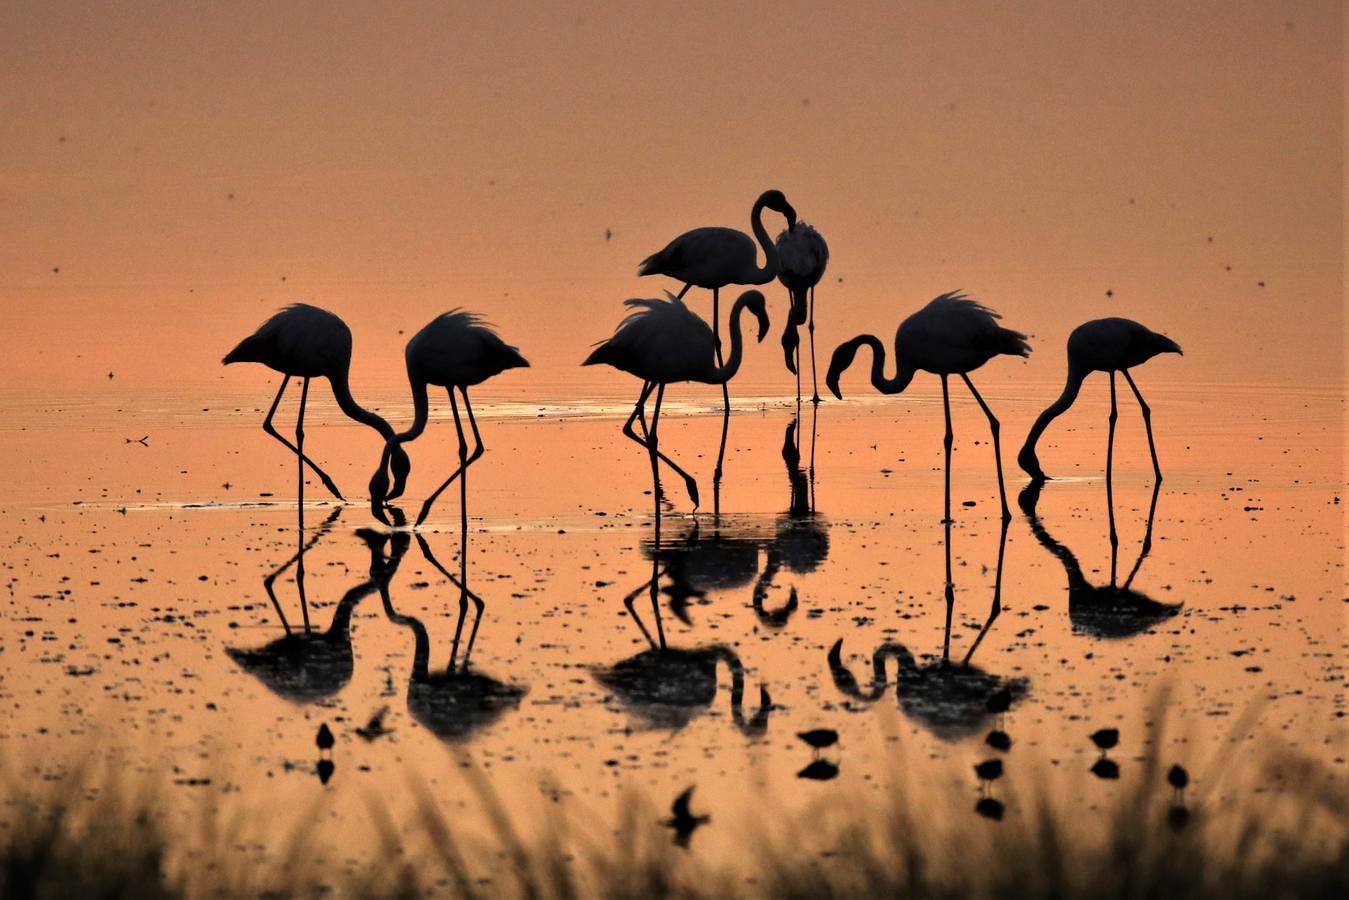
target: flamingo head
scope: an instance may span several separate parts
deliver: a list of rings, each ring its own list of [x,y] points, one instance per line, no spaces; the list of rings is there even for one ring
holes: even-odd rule
[[[842,344],[835,350],[832,356],[826,378],[826,385],[837,399],[842,399],[839,383],[841,375],[852,365],[858,350],[862,343],[859,339],[853,339]]]
[[[764,192],[759,199],[759,203],[764,207],[780,213],[787,219],[789,231],[794,231],[797,221],[797,215],[795,210],[787,200],[785,196],[780,190],[773,189]]]
[[[1154,349],[1156,353],[1175,353],[1183,356],[1183,351],[1177,343],[1164,335],[1154,333]]]
[[[758,326],[756,341],[761,342],[769,331],[770,323],[766,311],[765,298],[760,291],[752,289],[744,292],[737,301],[737,305],[741,305],[752,313],[757,320]]]

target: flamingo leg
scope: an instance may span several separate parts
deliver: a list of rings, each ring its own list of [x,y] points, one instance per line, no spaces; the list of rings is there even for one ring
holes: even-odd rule
[[[953,442],[953,434],[950,410],[948,380],[948,375],[941,375],[945,422],[944,448],[945,452],[945,494],[944,517],[943,521],[949,524],[951,521],[950,490],[951,480],[951,458]]]
[[[291,377],[287,375],[283,379],[279,390],[263,423],[263,431],[284,445],[293,453],[298,454],[303,464],[307,464],[320,479],[326,488],[340,501],[344,499],[333,481],[313,460],[303,454],[299,449],[276,430],[272,423],[274,416]]]
[[[458,436],[460,466],[425,500],[414,527],[423,523],[433,505],[443,491],[447,489],[465,470],[468,453],[468,445],[464,434],[456,400],[451,388],[447,392],[451,401],[453,415]]]
[[[719,489],[722,478],[729,423],[729,392],[727,383],[723,382],[721,386],[723,397],[723,424],[717,461],[714,473],[714,513],[719,515]],[[719,289],[713,288],[713,320],[714,342],[716,350],[716,358],[718,366],[724,366],[724,361],[721,340],[719,336]]]
[[[1124,582],[1123,589],[1128,591],[1143,562],[1149,554],[1151,549],[1153,526],[1160,485],[1160,481],[1154,484],[1145,532],[1138,559]]]
[[[1127,369],[1123,369],[1122,373],[1133,392],[1139,404],[1145,424],[1151,458],[1154,470],[1155,479],[1158,484],[1163,480],[1156,451],[1151,424],[1151,409],[1145,401]]]
[[[1006,498],[1003,470],[1001,463],[1000,440],[1000,423],[974,386],[967,374],[962,373],[962,377],[970,392],[976,400],[988,419],[994,448],[1003,521],[1009,521],[1011,517]]]
[[[310,632],[310,625],[304,583],[305,570],[303,556],[304,512],[304,479],[303,446],[304,437],[303,422],[310,379],[306,376],[303,380],[299,410],[296,425],[297,481],[297,509],[300,550],[296,562],[296,575],[297,589],[300,597],[304,628],[306,634]]]
[[[623,428],[623,434],[649,451],[648,442],[633,431],[632,426],[634,422],[640,423],[644,435],[649,435],[645,419],[644,410],[645,401],[655,386],[655,382],[644,382],[643,389],[636,406]],[[683,479],[695,509],[699,506],[699,491],[696,479],[661,451],[657,449],[655,455]]]
[[[952,522],[948,515],[944,523],[945,543],[945,572],[946,576],[944,589],[946,608],[943,648],[943,662],[949,661],[949,652],[954,603],[954,589],[951,560],[951,532]]]
[[[1118,542],[1113,505],[1113,447],[1117,418],[1118,418],[1116,396],[1115,371],[1110,371],[1110,407],[1108,437],[1106,478],[1109,531],[1109,539],[1111,547],[1111,587],[1116,586],[1116,562]]]
[[[1001,528],[1000,543],[995,580],[994,593],[989,615],[972,645],[962,661],[962,665],[968,665],[971,658],[995,620],[999,617],[1001,610],[1000,598],[1005,555],[1006,542],[1009,524],[1009,520],[1004,519]]]
[[[648,451],[653,478],[653,498],[656,509],[656,514],[659,515],[660,497],[660,488],[658,463],[660,455],[658,447],[658,423],[665,385],[661,384],[657,386],[656,398],[651,421],[651,425],[647,440]]]
[[[812,403],[817,405],[822,401],[818,391],[818,384],[816,368],[814,312],[815,298],[814,300],[815,286],[810,287],[810,303],[808,327],[810,339],[810,346],[812,369],[812,384],[813,390]]]

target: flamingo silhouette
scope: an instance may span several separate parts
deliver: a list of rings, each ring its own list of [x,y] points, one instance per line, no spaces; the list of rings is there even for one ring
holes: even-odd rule
[[[825,273],[829,257],[828,245],[817,230],[805,222],[798,222],[795,228],[784,230],[776,238],[780,267],[778,279],[789,291],[791,300],[791,314],[784,330],[782,340],[788,370],[797,376],[797,400],[800,401],[799,342],[798,327],[806,323],[809,332],[812,370],[813,403],[820,403],[815,362],[814,289]]]
[[[789,231],[797,224],[796,212],[780,190],[767,190],[761,194],[752,207],[750,218],[754,239],[735,229],[720,227],[701,227],[681,234],[659,251],[645,258],[638,267],[639,276],[662,275],[676,279],[684,284],[677,296],[681,300],[691,286],[713,290],[712,330],[717,364],[723,364],[719,325],[719,290],[730,285],[761,285],[769,283],[778,275],[780,264],[778,249],[770,239],[762,221],[763,209],[772,209],[786,217]],[[729,394],[727,385],[723,382],[723,428],[713,483],[721,482],[729,419]],[[759,267],[755,240],[765,253],[765,264]]]
[[[1118,539],[1115,524],[1112,494],[1107,496],[1111,556],[1110,579],[1107,585],[1094,585],[1089,582],[1077,558],[1068,547],[1056,541],[1045,527],[1036,510],[1043,481],[1032,481],[1022,490],[1018,500],[1036,539],[1063,565],[1068,584],[1069,617],[1075,631],[1096,638],[1113,639],[1130,637],[1144,632],[1179,613],[1183,605],[1159,602],[1130,587],[1152,547],[1152,536],[1160,482],[1154,482],[1145,531],[1138,558],[1121,586],[1117,579]]]
[[[896,394],[905,390],[918,369],[940,375],[946,425],[945,440],[945,520],[950,521],[950,467],[953,436],[951,423],[948,378],[951,374],[959,374],[988,419],[993,440],[1003,520],[1010,520],[1011,516],[1006,499],[999,442],[1000,424],[967,375],[997,355],[1029,356],[1030,348],[1025,335],[998,325],[999,314],[957,292],[940,295],[900,324],[895,337],[896,376],[890,379],[884,378],[885,350],[879,339],[869,334],[860,335],[842,344],[834,351],[826,379],[829,388],[840,400],[839,377],[852,363],[858,349],[863,346],[871,347],[873,355],[871,383],[882,394]]]
[[[1050,423],[1072,406],[1087,375],[1094,371],[1109,372],[1111,406],[1107,458],[1107,480],[1111,476],[1114,434],[1117,417],[1115,373],[1120,371],[1134,393],[1143,415],[1155,477],[1159,483],[1162,479],[1151,428],[1151,411],[1128,371],[1162,353],[1184,354],[1179,345],[1164,335],[1152,331],[1136,321],[1123,318],[1111,317],[1086,322],[1072,331],[1067,341],[1068,369],[1067,380],[1061,396],[1042,412],[1032,427],[1018,455],[1018,464],[1037,482],[1048,478],[1039,464],[1035,445]]]
[[[335,399],[345,415],[376,430],[387,441],[394,431],[384,418],[358,404],[351,394],[349,383],[352,337],[348,327],[335,313],[307,304],[295,303],[280,310],[234,348],[221,361],[226,365],[242,362],[259,362],[285,376],[263,424],[263,430],[296,454],[299,462],[299,500],[303,500],[303,466],[308,465],[337,499],[344,499],[332,479],[303,452],[304,437],[303,424],[310,379],[323,376],[329,380]],[[303,380],[293,445],[275,429],[271,422],[292,376]],[[400,448],[389,459],[395,482],[390,498],[400,495],[410,469],[408,456]]]
[[[666,385],[684,381],[726,385],[742,364],[743,345],[740,318],[746,308],[759,320],[757,340],[761,342],[770,327],[761,291],[747,290],[736,300],[730,316],[731,354],[722,365],[714,334],[707,324],[674,295],[666,299],[629,299],[624,304],[634,310],[624,319],[610,339],[600,343],[581,365],[605,364],[638,377],[643,383],[636,406],[623,427],[622,433],[649,451],[655,496],[659,507],[659,487],[658,458],[683,478],[695,509],[700,501],[696,480],[658,449],[658,421]],[[657,394],[649,428],[645,416],[645,403],[654,388]],[[633,432],[633,423],[641,418],[645,439]]]
[[[516,348],[508,345],[477,314],[455,309],[437,317],[409,340],[404,354],[414,402],[414,421],[407,431],[390,436],[381,464],[370,484],[372,512],[388,525],[382,509],[388,490],[388,480],[384,466],[392,453],[401,452],[401,444],[416,439],[424,431],[428,417],[428,385],[444,387],[449,397],[459,441],[459,467],[424,502],[415,524],[422,524],[439,495],[473,463],[483,455],[485,449],[471,406],[467,389],[510,369],[530,366]],[[455,395],[456,388],[461,395],[476,445],[470,456]],[[466,501],[466,485],[461,483],[461,500]]]

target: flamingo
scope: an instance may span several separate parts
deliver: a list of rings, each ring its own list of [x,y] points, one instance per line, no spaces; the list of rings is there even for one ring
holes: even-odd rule
[[[780,213],[787,219],[789,232],[797,225],[796,212],[780,190],[766,190],[759,196],[752,208],[750,218],[754,239],[736,229],[721,227],[701,227],[681,234],[660,250],[641,261],[638,270],[639,276],[664,275],[682,282],[684,286],[676,296],[681,300],[692,285],[713,291],[712,329],[717,364],[723,363],[719,327],[719,290],[730,285],[765,285],[777,277],[780,266],[778,249],[770,239],[762,221],[763,209],[770,209]],[[723,382],[723,428],[717,463],[714,472],[714,482],[719,483],[722,475],[729,418],[729,391]],[[755,239],[765,253],[765,264],[758,266]]]
[[[649,450],[656,500],[659,509],[658,458],[683,478],[696,510],[699,500],[697,481],[658,448],[658,419],[666,385],[678,382],[694,382],[725,385],[737,372],[742,360],[743,342],[739,317],[746,308],[759,320],[757,340],[761,342],[770,327],[761,291],[750,289],[741,294],[733,306],[730,318],[731,350],[728,360],[720,365],[715,335],[710,327],[673,294],[666,299],[629,299],[624,304],[634,310],[624,319],[611,338],[600,343],[581,365],[605,364],[637,376],[644,382],[636,406],[623,427],[623,434]],[[653,389],[657,392],[649,429],[645,425],[645,404]],[[634,433],[633,424],[641,416],[646,440]]]
[[[344,500],[333,480],[303,452],[303,423],[310,380],[315,377],[327,377],[339,407],[349,417],[376,430],[387,441],[394,431],[384,418],[358,404],[351,394],[348,377],[351,359],[352,337],[348,327],[336,314],[308,304],[294,303],[280,310],[240,343],[223,358],[222,363],[259,362],[285,376],[263,424],[263,430],[295,453],[299,461],[299,499],[303,500],[303,467],[308,465],[337,500]],[[303,379],[294,445],[274,429],[272,419],[292,377]],[[410,469],[409,457],[400,450],[389,461],[395,477],[395,487],[390,497],[399,496]]]
[[[401,453],[401,444],[416,439],[424,431],[428,416],[428,385],[444,387],[449,397],[459,441],[459,467],[425,500],[415,525],[422,524],[439,495],[458,477],[483,454],[485,449],[471,406],[467,390],[509,369],[530,366],[516,348],[508,345],[477,314],[458,309],[439,315],[409,340],[404,354],[414,403],[414,421],[408,429],[389,438],[383,460],[370,485],[372,512],[387,524],[382,508],[389,487],[384,465],[391,454]],[[460,392],[476,445],[470,456],[454,392],[456,388]],[[466,484],[461,483],[461,515],[466,520]]]
[[[796,228],[782,231],[776,239],[780,265],[778,279],[791,293],[791,314],[782,338],[788,370],[797,376],[797,400],[800,401],[799,347],[798,327],[806,323],[810,334],[813,392],[812,403],[819,404],[820,399],[816,374],[814,338],[814,289],[824,275],[829,257],[828,245],[817,230],[805,222],[798,222]]]
[[[1117,317],[1087,321],[1072,331],[1067,341],[1068,371],[1066,384],[1060,397],[1042,412],[1032,427],[1018,456],[1018,464],[1036,481],[1044,482],[1048,477],[1040,466],[1036,452],[1036,443],[1050,423],[1072,406],[1087,375],[1094,371],[1109,372],[1111,405],[1107,457],[1107,482],[1110,480],[1113,458],[1113,441],[1117,417],[1115,373],[1120,371],[1132,390],[1142,411],[1156,482],[1162,480],[1151,427],[1151,411],[1128,371],[1162,353],[1184,354],[1179,345],[1164,335],[1152,331],[1136,321]]]
[[[999,440],[1000,424],[967,375],[997,355],[1029,356],[1030,348],[1025,335],[997,325],[1001,315],[956,291],[940,295],[901,323],[895,336],[896,376],[891,379],[884,378],[885,350],[879,339],[869,334],[860,335],[840,345],[833,354],[825,383],[840,400],[839,377],[851,365],[858,349],[867,345],[873,352],[871,383],[882,394],[896,394],[905,390],[918,370],[930,372],[941,377],[945,418],[945,520],[950,521],[950,467],[953,436],[951,424],[948,377],[958,373],[988,419],[994,447],[1003,520],[1009,521],[1011,516],[1006,499]]]

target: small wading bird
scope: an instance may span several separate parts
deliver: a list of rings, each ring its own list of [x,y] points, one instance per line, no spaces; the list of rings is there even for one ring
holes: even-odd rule
[[[327,377],[339,407],[349,417],[376,430],[386,441],[394,434],[391,426],[379,415],[360,406],[353,398],[348,380],[352,348],[352,335],[346,324],[335,314],[311,305],[295,303],[279,311],[226,355],[221,362],[226,365],[242,362],[262,363],[285,376],[263,424],[263,430],[296,454],[299,461],[299,497],[303,498],[303,466],[308,465],[337,499],[342,500],[342,495],[330,477],[303,452],[304,435],[303,424],[310,379],[317,377]],[[292,376],[303,380],[295,434],[296,441],[293,445],[273,427],[272,420]],[[392,496],[398,495],[410,469],[410,463],[401,448],[389,460],[398,487]]]
[[[677,296],[680,300],[692,285],[713,291],[712,330],[717,365],[723,364],[720,336],[719,290],[730,285],[762,285],[771,282],[779,274],[780,262],[777,247],[770,239],[762,221],[763,209],[772,209],[786,217],[789,231],[796,227],[796,213],[780,190],[769,190],[762,193],[752,207],[750,218],[754,239],[735,229],[722,227],[701,227],[681,234],[659,251],[645,258],[638,267],[639,276],[662,275],[676,279],[684,284]],[[729,417],[729,391],[722,381],[723,405],[723,428],[714,481],[719,483],[722,474]],[[756,241],[765,253],[765,263],[761,268],[757,263]]]
[[[415,524],[422,524],[439,495],[458,477],[465,476],[469,466],[482,456],[485,449],[472,409],[467,390],[509,369],[530,366],[516,348],[508,345],[475,314],[460,309],[441,314],[410,339],[405,349],[405,360],[414,403],[414,421],[408,430],[389,437],[381,464],[370,483],[372,513],[385,524],[389,524],[383,509],[385,501],[401,494],[401,482],[391,494],[385,467],[391,456],[402,453],[401,444],[416,439],[425,429],[429,413],[428,386],[433,385],[447,389],[459,442],[459,467],[425,500]],[[476,445],[470,456],[455,394],[456,389],[460,392]],[[461,516],[466,517],[466,481],[461,486]]]
[[[824,749],[834,745],[838,742],[838,732],[832,729],[815,729],[803,732],[798,732],[797,737],[809,746],[817,754]]]
[[[1089,321],[1072,330],[1067,343],[1068,371],[1066,383],[1061,396],[1042,412],[1032,427],[1018,456],[1018,464],[1034,481],[1045,481],[1048,477],[1041,468],[1036,452],[1037,442],[1052,421],[1072,406],[1086,377],[1095,370],[1109,373],[1111,405],[1106,469],[1109,481],[1113,459],[1113,443],[1117,415],[1115,373],[1121,372],[1136,397],[1144,420],[1155,477],[1159,483],[1162,479],[1151,428],[1151,411],[1128,371],[1162,353],[1184,354],[1179,345],[1171,339],[1129,319],[1113,317]]]
[[[825,272],[829,257],[828,244],[816,229],[804,222],[798,222],[796,226],[780,233],[776,240],[780,266],[778,280],[790,291],[791,311],[784,330],[782,340],[788,370],[797,376],[797,401],[801,398],[799,339],[798,329],[802,325],[808,325],[812,374],[812,403],[820,403],[816,370],[814,331],[814,291]]]
[[[997,325],[1000,315],[957,292],[940,295],[900,324],[894,342],[897,370],[894,378],[885,378],[885,349],[878,337],[868,334],[860,335],[840,345],[834,352],[826,379],[829,390],[840,399],[839,378],[852,363],[859,348],[865,346],[872,350],[871,384],[882,394],[897,394],[906,389],[917,371],[922,370],[938,375],[941,379],[946,426],[945,439],[945,521],[950,521],[950,467],[953,438],[951,423],[948,376],[959,374],[988,419],[993,440],[1003,520],[1010,520],[1003,478],[999,440],[1000,424],[967,375],[997,355],[1028,356],[1030,351],[1025,335]]]
[[[634,310],[624,319],[611,338],[599,344],[581,365],[605,364],[638,377],[644,382],[636,404],[622,429],[622,433],[649,451],[653,478],[653,491],[659,508],[659,477],[657,460],[663,461],[683,479],[695,508],[700,503],[696,480],[658,449],[658,423],[665,387],[674,382],[694,382],[725,385],[738,371],[744,353],[740,317],[748,309],[758,321],[757,341],[762,341],[769,328],[762,292],[748,289],[736,300],[730,316],[731,352],[725,364],[717,365],[716,339],[711,329],[677,297],[666,299],[629,299],[624,304]],[[645,415],[645,404],[654,388],[657,397],[648,427]],[[641,418],[645,437],[635,434],[632,424]]]
[[[663,820],[661,824],[673,830],[675,844],[682,848],[688,848],[693,833],[696,829],[710,822],[710,815],[692,815],[690,808],[690,802],[695,786],[689,786],[675,800],[672,805],[670,818]]]

